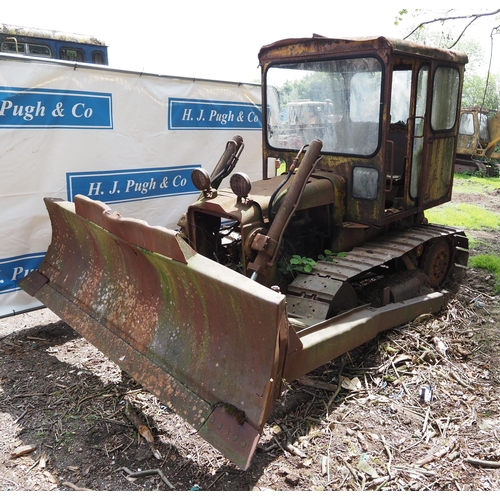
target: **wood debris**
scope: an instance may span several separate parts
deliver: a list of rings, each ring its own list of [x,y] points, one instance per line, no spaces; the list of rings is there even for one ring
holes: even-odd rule
[[[135,478],[148,476],[156,474],[159,475],[163,482],[171,489],[175,489],[171,482],[167,479],[163,472],[159,469],[152,469],[140,471],[132,472],[127,467],[122,467],[116,470],[118,471],[122,470],[131,478]]]
[[[26,455],[36,450],[37,446],[35,445],[25,445],[17,447],[15,450],[14,449],[11,453],[11,458],[15,459],[24,455]]]
[[[302,378],[297,383],[297,391],[319,391],[310,404],[292,415],[284,414],[280,421],[280,429],[287,429],[288,441],[293,443],[292,431],[300,452],[293,454],[306,463],[318,464],[320,476],[331,478],[333,471],[343,471],[339,489],[406,490],[436,489],[440,486],[446,489],[469,489],[462,469],[468,466],[486,470],[500,467],[500,439],[496,431],[499,421],[488,417],[478,422],[478,415],[496,415],[499,407],[488,373],[473,365],[466,365],[468,358],[463,354],[477,351],[470,324],[472,312],[462,305],[467,301],[454,299],[441,316],[422,317],[417,321],[386,333],[374,341]],[[483,445],[475,453],[490,449],[490,456],[466,456],[478,433],[478,423],[483,433]],[[480,390],[491,391],[490,408],[478,407]],[[305,427],[304,422],[315,423],[301,435],[299,431]],[[450,479],[449,467],[456,471],[454,479]],[[324,402],[325,392],[331,395],[328,404]],[[287,444],[280,447],[293,453],[293,449]]]
[[[151,431],[148,426],[144,424],[128,400],[126,406],[125,413],[127,417],[131,422],[137,429],[139,433],[150,445],[151,450],[153,454],[159,461],[163,458],[161,454],[154,445],[154,438]]]

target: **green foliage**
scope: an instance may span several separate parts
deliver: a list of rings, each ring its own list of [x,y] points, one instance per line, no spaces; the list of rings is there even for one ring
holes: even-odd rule
[[[454,179],[453,192],[468,193],[477,193],[481,194],[495,191],[500,188],[500,178],[496,177],[489,177],[475,176],[468,173],[461,174],[455,174]]]
[[[337,257],[341,258],[347,256],[346,252],[340,252],[336,254],[331,251],[327,249],[323,250],[323,254],[318,256],[318,261],[336,262],[334,258],[335,257]]]
[[[290,275],[294,276],[298,273],[311,273],[314,267],[318,263],[313,259],[295,254],[288,260],[282,260],[278,267],[280,272],[285,275]],[[325,249],[322,254],[318,256],[318,261],[335,262],[335,257],[345,257],[346,253],[344,252],[340,252],[336,254],[327,249]]]
[[[404,25],[408,26],[406,35],[411,34],[410,40],[423,44],[436,47],[449,48],[467,54],[468,61],[464,78],[462,107],[482,106],[489,109],[500,109],[500,99],[499,95],[500,87],[498,69],[493,66],[488,72],[490,54],[486,47],[491,28],[487,27],[482,35],[477,36],[477,32],[467,28],[460,22],[456,23],[452,12],[445,16],[440,15],[432,9],[401,9],[395,17],[395,26]],[[492,17],[490,23],[493,28],[496,18]],[[471,25],[474,16],[470,15]],[[489,71],[488,83],[486,76]]]
[[[495,110],[500,108],[500,88],[497,75],[490,74],[487,82],[485,77],[479,75],[466,72],[465,74],[462,95],[462,108],[477,106],[481,106],[485,108]]]
[[[306,273],[310,273],[316,263],[313,259],[294,254],[288,261],[282,262],[279,266],[279,271],[285,275],[294,275],[300,272]]]
[[[397,26],[402,22],[404,18],[403,16],[407,15],[408,14],[408,10],[407,9],[403,9],[399,11],[398,14],[395,19],[394,24]]]
[[[488,179],[493,178],[498,178],[500,175],[500,166],[499,162],[495,159],[491,158],[487,159],[483,158],[478,158],[478,161],[482,162],[483,166],[479,169],[474,171],[467,171],[461,174],[470,178],[484,178]],[[453,191],[457,192],[456,190]]]
[[[469,259],[469,265],[474,268],[478,268],[486,270],[494,275],[496,282],[495,286],[493,290],[496,294],[500,293],[500,257],[495,255],[487,254],[483,254],[474,256]]]
[[[297,81],[286,81],[280,89],[280,93],[283,105],[291,101],[295,101],[303,99],[314,101],[323,101],[331,97],[332,79],[337,77],[328,73],[314,72]]]
[[[405,9],[401,9],[396,16],[394,22],[395,25],[398,26],[406,21],[409,22],[419,17],[427,11],[420,9],[410,9],[412,10]]]

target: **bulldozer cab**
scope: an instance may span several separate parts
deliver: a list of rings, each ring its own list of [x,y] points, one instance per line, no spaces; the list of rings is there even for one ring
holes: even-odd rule
[[[346,220],[352,223],[382,226],[450,200],[453,175],[461,89],[466,56],[384,38],[349,40],[335,40],[314,36],[310,41],[293,44],[293,40],[285,40],[263,48],[260,54],[263,76],[263,107],[266,130],[264,134],[264,178],[274,175],[274,165],[290,164],[297,151],[314,138],[323,141],[321,168],[338,174],[347,180]]]
[[[473,107],[461,109],[460,125],[459,130],[457,152],[457,157],[461,159],[469,159],[475,157],[499,158],[500,154],[495,152],[497,143],[500,142],[500,112],[491,111],[484,108]]]
[[[489,110],[474,108],[466,108],[461,111],[460,123],[458,139],[457,155],[465,156],[470,158],[474,156],[484,156],[485,147],[489,144],[490,138],[488,128],[488,116]]]

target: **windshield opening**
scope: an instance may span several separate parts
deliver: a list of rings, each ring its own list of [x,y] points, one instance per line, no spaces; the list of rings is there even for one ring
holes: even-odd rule
[[[373,155],[378,148],[381,110],[381,95],[382,73],[380,62],[374,58],[356,58],[331,61],[321,61],[275,65],[270,67],[267,72],[267,100],[268,120],[267,135],[270,146],[277,148],[297,150],[314,139],[320,139],[323,143],[323,152],[368,156]]]

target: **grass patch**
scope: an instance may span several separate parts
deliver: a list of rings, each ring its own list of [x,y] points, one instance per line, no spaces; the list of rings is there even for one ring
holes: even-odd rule
[[[500,177],[477,177],[464,174],[455,174],[454,176],[453,191],[461,193],[474,193],[483,194],[486,192],[492,192],[500,188]]]
[[[462,203],[447,203],[427,211],[425,214],[430,223],[463,228],[465,230],[473,230],[493,231],[500,230],[500,215],[477,205]],[[485,194],[492,193],[500,188],[500,178],[484,178],[465,175],[455,174],[453,190],[457,192]],[[493,291],[496,295],[500,293],[500,258],[493,254],[486,253],[470,257],[468,263],[470,267],[486,270],[494,276],[495,280]],[[480,240],[471,238],[469,242],[471,249],[480,245],[492,246]]]
[[[469,234],[467,234],[467,235],[469,242],[469,249],[472,250],[477,249],[481,247],[490,248],[493,252],[494,246],[494,245],[488,242],[474,237]]]
[[[425,214],[430,223],[439,224],[473,230],[496,230],[500,229],[500,215],[478,206],[464,203],[457,204],[453,203],[449,203],[433,208],[425,212]]]
[[[493,290],[496,294],[500,293],[500,257],[495,255],[487,254],[482,254],[480,255],[474,256],[469,259],[469,264],[471,267],[483,269],[491,273],[495,277],[496,283]]]

